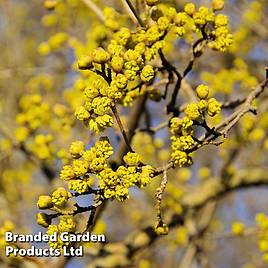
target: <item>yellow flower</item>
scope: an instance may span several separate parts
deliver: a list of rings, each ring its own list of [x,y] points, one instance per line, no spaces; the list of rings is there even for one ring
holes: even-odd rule
[[[263,239],[259,241],[258,244],[259,250],[264,252],[268,252],[268,240],[265,240]]]
[[[89,186],[87,181],[85,180],[73,180],[71,181],[70,181],[68,185],[69,189],[79,193],[84,193],[88,191],[88,186]]]
[[[73,158],[78,158],[82,156],[84,152],[85,148],[85,146],[83,142],[81,141],[74,141],[76,142],[72,142],[72,143],[69,150]]]
[[[198,174],[199,178],[203,180],[204,179],[210,178],[209,177],[211,174],[211,172],[209,168],[207,167],[202,167],[198,170]]]
[[[58,225],[58,230],[61,232],[74,232],[76,227],[76,225],[73,220],[73,217],[71,216],[61,216],[60,219],[60,221]]]
[[[190,16],[192,16],[195,12],[196,11],[195,4],[193,3],[189,3],[185,5],[184,8],[185,13],[186,13]]]
[[[95,119],[91,119],[89,123],[89,128],[93,131],[97,133],[98,133],[102,131],[106,128],[111,127],[113,124],[113,120],[111,116],[107,114],[103,114],[105,115],[99,116]]]
[[[81,106],[77,107],[75,111],[75,115],[77,119],[82,121],[90,118],[90,113],[86,110],[84,106]]]
[[[171,143],[172,149],[173,151],[180,150],[184,151],[191,148],[194,144],[195,143],[191,135],[186,135],[188,136],[179,136],[181,137],[173,136],[171,137],[172,145]]]
[[[110,97],[108,98],[115,99],[120,99],[122,97],[122,93],[121,92],[117,87],[116,85],[112,85],[106,89],[106,92],[108,93],[104,94]]]
[[[243,223],[238,221],[234,222],[232,224],[231,230],[234,235],[242,235],[244,233],[245,227]]]
[[[60,173],[60,177],[62,180],[66,180],[66,181],[74,178],[75,176],[73,169],[74,168],[70,165],[67,165],[63,166],[63,167]]]
[[[110,57],[109,53],[104,50],[105,49],[98,47],[100,48],[95,49],[92,54],[93,60],[95,62],[100,64],[103,63],[107,62],[110,58]]]
[[[199,111],[199,108],[197,103],[191,103],[187,105],[185,110],[184,112],[187,117],[192,120],[197,120],[199,119],[201,115]]]
[[[215,18],[215,27],[227,26],[229,22],[228,23],[228,18],[227,16],[222,14],[218,14]]]
[[[220,113],[221,109],[221,104],[214,98],[210,98],[208,101],[208,115],[212,117]]]
[[[167,30],[168,29],[170,25],[170,21],[167,17],[163,16],[164,17],[160,17],[157,22],[158,25],[160,30],[163,31]]]
[[[45,0],[44,3],[44,7],[49,10],[53,10],[57,5],[58,4],[58,0]]]
[[[178,26],[184,26],[187,22],[189,19],[189,18],[186,13],[180,12],[178,13],[177,13],[174,19],[174,23]]]
[[[54,14],[47,14],[49,15],[44,15],[42,18],[41,22],[43,26],[47,27],[51,27],[56,25],[58,21],[58,16]]]
[[[119,44],[123,46],[125,46],[130,38],[131,37],[131,33],[129,29],[125,27],[122,27],[119,31],[115,33],[114,38],[118,43]]]
[[[103,115],[109,112],[111,108],[111,103],[112,105],[110,98],[106,97],[97,97],[93,99],[92,103],[92,107],[94,111],[95,114],[99,115]]]
[[[111,66],[114,71],[118,73],[122,71],[124,64],[124,59],[122,57],[118,56],[113,56],[111,60]]]
[[[174,162],[174,164],[180,167],[182,167],[186,165],[190,165],[192,164],[192,160],[190,156],[188,156],[188,154],[186,152],[177,150],[175,151],[173,151],[171,155],[172,159]]]
[[[52,200],[53,204],[55,204],[57,206],[61,206],[65,204],[66,204],[66,203],[71,196],[71,194],[62,187],[59,187],[59,188],[55,190],[52,194]]]
[[[115,189],[115,196],[118,201],[123,201],[129,198],[129,192],[127,188],[121,185],[117,185]]]
[[[171,124],[171,133],[176,134],[184,135],[188,135],[192,134],[193,130],[192,126],[194,122],[187,117],[181,119],[177,117],[173,117],[170,122]]]
[[[153,67],[151,65],[147,65],[142,69],[141,74],[141,80],[144,82],[148,82],[153,79],[155,75]]]
[[[42,56],[45,56],[49,54],[51,50],[51,49],[48,43],[47,42],[43,42],[41,43],[40,43],[37,49],[38,53]]]
[[[212,0],[212,7],[214,11],[219,11],[223,9],[224,7],[224,0]]]
[[[73,163],[73,170],[75,175],[78,176],[82,176],[86,174],[88,170],[89,166],[89,163],[83,160],[74,160]]]
[[[48,39],[48,43],[51,49],[54,50],[58,49],[59,48],[66,42],[68,37],[67,33],[62,32],[58,32],[60,33],[57,33],[53,35]]]
[[[127,85],[128,84],[128,80],[125,75],[121,74],[118,74],[115,79],[114,82],[115,80],[115,85],[120,89],[124,89]]]
[[[26,140],[30,133],[29,129],[25,127],[18,127],[15,132],[15,136],[17,140],[17,141],[22,142],[24,142]]]
[[[158,222],[157,222],[154,227],[154,230],[157,235],[167,235],[169,232],[169,228],[165,223],[161,223],[161,224]]]
[[[141,160],[139,155],[136,153],[128,152],[123,158],[124,161],[127,165],[132,166],[137,166],[139,165]]]

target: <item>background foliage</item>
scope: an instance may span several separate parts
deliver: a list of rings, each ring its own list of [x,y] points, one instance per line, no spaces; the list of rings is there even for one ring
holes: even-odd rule
[[[213,18],[207,22],[205,31],[195,20],[198,31],[192,30],[191,14],[188,18],[189,27],[183,30],[178,19],[175,30],[166,29],[165,44],[155,42],[153,29],[148,35],[153,39],[147,48],[157,43],[156,56],[152,62],[147,52],[145,64],[153,67],[154,71],[140,69],[135,73],[139,80],[129,81],[128,88],[137,88],[128,94],[122,89],[124,97],[116,101],[116,113],[112,104],[109,111],[114,120],[113,127],[102,129],[90,128],[79,120],[77,108],[84,105],[84,89],[92,83],[91,72],[83,69],[90,69],[100,74],[102,69],[88,57],[98,46],[106,49],[113,38],[122,43],[126,33],[116,34],[122,26],[130,30],[133,37],[141,21],[147,30],[155,24],[159,16],[172,17],[172,11],[182,12],[189,1],[160,1],[158,7],[145,5],[143,0],[131,1],[48,0],[43,2],[35,0],[0,0],[0,49],[1,53],[0,70],[0,207],[0,247],[5,248],[4,233],[8,229],[18,233],[30,233],[45,229],[36,224],[35,214],[40,212],[36,205],[40,196],[49,196],[60,187],[68,188],[68,184],[59,178],[62,168],[83,151],[92,148],[100,137],[109,137],[114,153],[107,161],[114,170],[119,166],[136,166],[141,169],[144,163],[153,167],[143,188],[129,187],[129,195],[116,192],[119,197],[113,198],[98,192],[96,201],[91,194],[72,199],[71,207],[53,208],[60,214],[67,210],[74,211],[74,202],[78,202],[80,208],[95,205],[94,210],[89,209],[75,216],[76,228],[81,230],[89,223],[89,229],[96,233],[106,233],[107,244],[85,244],[85,258],[6,258],[1,250],[1,267],[43,267],[51,263],[57,267],[237,267],[250,268],[267,266],[268,250],[267,186],[268,182],[267,161],[268,142],[267,79],[265,68],[268,59],[267,0],[248,1],[244,0],[226,1],[223,11],[215,12],[228,15],[232,37],[224,35],[224,46],[219,48],[209,39],[215,27]],[[176,158],[172,153],[170,136],[179,135],[172,117],[184,118],[185,114],[196,122],[194,143],[191,147],[193,164],[172,166]],[[209,87],[209,98],[215,98],[221,105],[221,114],[194,118],[194,108],[185,110],[187,105],[199,101],[195,90],[201,83]],[[213,2],[220,5],[222,1],[204,1],[194,1],[198,10],[200,6],[211,8]],[[139,154],[140,160],[121,160],[132,149]],[[93,189],[99,189],[99,180],[94,176],[88,185]],[[179,79],[180,83],[176,103],[172,103],[172,95]],[[85,148],[77,146],[69,150],[73,141],[83,141]],[[120,74],[120,59],[114,62],[113,72],[118,66]],[[107,74],[111,59],[105,59]],[[136,15],[131,10],[128,3],[133,3]],[[212,126],[222,126],[215,131]],[[88,221],[89,214],[95,218]],[[141,186],[136,178],[135,185]],[[96,108],[102,108],[103,101]],[[114,72],[111,80],[116,80]]]

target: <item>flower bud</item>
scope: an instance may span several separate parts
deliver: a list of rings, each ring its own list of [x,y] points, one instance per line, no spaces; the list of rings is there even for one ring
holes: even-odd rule
[[[196,9],[194,3],[189,3],[185,5],[184,8],[185,13],[186,13],[190,16],[191,16],[195,13]]]
[[[90,56],[84,56],[83,58],[79,59],[78,64],[78,68],[82,70],[90,69],[92,66],[92,57]]]
[[[41,195],[38,200],[37,205],[39,208],[40,209],[48,209],[52,207],[53,207],[52,198],[49,196],[45,195]]]
[[[97,63],[103,63],[107,62],[110,58],[110,57],[109,53],[104,50],[105,49],[98,47],[100,48],[95,49],[92,55],[93,57],[93,61]]]
[[[58,1],[56,0],[45,0],[44,3],[44,7],[49,10],[51,10],[55,9],[56,6]]]
[[[164,223],[161,223],[157,222],[154,228],[154,232],[155,231],[157,235],[167,235],[169,231],[169,227]]]
[[[219,11],[223,9],[224,7],[224,0],[213,0],[212,3],[212,7],[214,11]]]
[[[205,99],[207,98],[209,94],[209,90],[208,86],[204,85],[199,85],[196,89],[196,93],[199,99]]]
[[[245,227],[243,223],[238,221],[232,223],[232,227],[231,228],[232,234],[237,235],[242,235],[245,229]]]
[[[69,150],[73,158],[78,158],[82,156],[84,152],[85,148],[85,144],[81,141],[74,141],[76,142],[72,142],[72,143]]]
[[[122,71],[124,65],[124,61],[122,57],[118,56],[114,56],[111,61],[111,66],[114,71],[118,73]]]
[[[208,111],[207,111],[209,116],[213,117],[214,116],[217,114],[219,114],[221,110],[221,106],[219,102],[214,98],[210,98],[208,101]]]
[[[51,224],[51,220],[47,214],[43,213],[38,213],[36,216],[36,218],[37,224],[46,228]]]

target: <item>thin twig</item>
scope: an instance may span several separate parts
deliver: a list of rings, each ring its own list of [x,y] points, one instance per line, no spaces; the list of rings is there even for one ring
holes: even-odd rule
[[[160,224],[163,223],[161,211],[161,206],[163,195],[164,192],[168,181],[167,172],[167,170],[164,170],[163,174],[163,178],[162,180],[159,188],[157,188],[155,195],[157,201],[156,205],[157,211],[157,217]]]
[[[129,15],[129,16],[133,22],[135,24],[139,24],[139,23],[136,17],[132,11],[129,6],[126,2],[125,0],[121,0],[124,7]]]
[[[125,130],[123,126],[122,122],[116,108],[116,105],[113,105],[112,107],[112,111],[114,115],[121,132],[127,146],[129,150],[129,151],[133,152]]]
[[[138,22],[140,25],[140,26],[145,27],[145,25],[141,18],[139,16],[130,0],[125,0],[130,9],[136,18]]]

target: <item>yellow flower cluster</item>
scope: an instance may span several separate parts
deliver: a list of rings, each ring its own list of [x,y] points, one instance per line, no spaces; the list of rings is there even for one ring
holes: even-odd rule
[[[68,35],[62,31],[51,36],[47,42],[42,42],[38,47],[38,53],[43,56],[45,56],[49,54],[52,51],[58,50],[61,47],[66,43],[68,39]]]
[[[212,94],[217,93],[230,94],[237,89],[238,84],[242,90],[248,90],[248,89],[256,86],[258,82],[255,76],[249,73],[249,68],[243,59],[237,57],[233,62],[233,67],[229,69],[222,69],[216,73],[202,72],[202,78],[213,90]]]
[[[54,9],[57,5],[58,4],[58,0],[45,0],[44,3],[43,2],[45,8],[49,10],[50,10]]]
[[[230,34],[228,17],[222,14],[219,14],[215,16],[214,25],[215,29],[212,33],[214,37],[215,40],[209,43],[208,46],[213,49],[215,49],[219,51],[226,51],[228,47],[232,44],[233,38],[232,34]]]
[[[126,153],[128,154],[123,157],[125,158],[123,158],[125,163],[129,166],[138,166],[140,163],[140,157],[137,153],[133,153],[129,152],[130,153]]]
[[[151,166],[142,164],[140,157],[137,153],[129,152],[123,157],[125,164],[118,167],[115,171],[109,167],[107,160],[114,151],[106,136],[97,141],[94,146],[86,151],[83,141],[76,141],[71,144],[70,148],[70,152],[73,158],[72,164],[63,166],[60,175],[61,179],[68,181],[69,190],[74,192],[79,195],[85,193],[90,190],[94,180],[89,175],[93,174],[98,178],[99,182],[98,186],[100,191],[106,199],[115,198],[120,201],[123,201],[129,197],[129,188],[134,186],[143,187],[150,183],[151,179],[154,174],[154,170]],[[51,196],[47,195],[40,195],[37,204],[40,209],[49,209],[63,214],[67,213],[69,217],[62,217],[58,226],[51,224],[52,218],[47,214],[41,212],[37,214],[37,223],[44,227],[48,227],[48,234],[51,230],[68,231],[73,231],[75,226],[71,217],[73,209],[68,210],[68,202],[74,195],[63,187],[59,187],[53,192]],[[50,246],[59,248],[63,245],[60,240],[56,243]]]
[[[67,204],[68,200],[72,197],[72,194],[62,187],[59,187],[53,192],[51,196],[47,195],[43,195],[39,196],[37,203],[38,208],[44,210],[49,209],[58,212],[62,212],[68,207]],[[50,226],[52,218],[47,214],[42,212],[39,212],[36,216],[36,220],[38,224],[46,228]]]
[[[60,238],[60,234],[63,232],[73,233],[75,231],[76,227],[76,225],[72,216],[69,216],[65,215],[60,217],[60,220],[58,225],[50,225],[48,226],[47,235],[49,236],[55,233],[56,231],[57,235],[57,241],[51,241],[51,240],[48,242],[51,248],[58,249],[62,250],[63,246],[67,246],[71,243],[69,242],[63,242]]]
[[[118,90],[114,87],[110,87],[103,77],[92,72],[91,71],[87,87],[86,85],[83,89],[85,104],[76,108],[75,115],[77,119],[83,121],[86,126],[89,126],[90,130],[98,133],[102,131],[106,128],[112,126],[113,122],[112,116],[110,115],[111,107],[113,104],[114,99],[118,98]],[[101,50],[98,50],[98,60],[101,60],[101,57],[105,57],[105,52]],[[102,55],[104,52],[104,56]]]
[[[168,9],[161,7],[159,9],[160,12],[164,13],[164,17],[160,17],[157,22],[160,29],[165,30],[172,29],[179,37],[183,36],[190,31],[199,33],[200,32],[207,31],[206,26],[212,27],[211,31],[206,33],[209,37],[208,47],[212,48],[219,51],[225,51],[231,45],[232,41],[232,36],[229,29],[228,20],[226,16],[221,14],[215,15],[215,11],[223,10],[224,4],[224,0],[216,0],[212,2],[212,8],[210,9],[204,6],[202,6],[197,9],[194,3],[187,3],[184,7],[184,11],[177,13],[175,9],[170,8]]]
[[[17,114],[16,118],[16,122],[19,126],[16,131],[15,135],[17,140],[21,142],[25,140],[32,131],[40,127],[44,124],[48,122],[51,116],[50,111],[50,105],[46,102],[42,101],[41,95],[37,94],[26,94],[21,97],[19,103],[20,113]]]
[[[120,201],[122,201],[129,198],[129,193],[127,189],[135,185],[141,188],[145,187],[151,180],[153,173],[153,169],[151,166],[147,165],[139,167],[140,163],[140,157],[137,153],[133,153],[129,152],[124,157],[124,162],[128,165],[127,167],[123,166],[119,166],[115,172],[110,168],[106,168],[100,172],[99,177],[100,182],[99,186],[104,192],[104,198],[115,198]]]
[[[6,232],[11,232],[13,231],[15,227],[12,221],[6,220],[6,222],[5,220],[0,228],[0,249],[5,249],[5,248],[7,244],[5,236]]]
[[[112,153],[113,153],[113,149],[109,142],[107,138],[102,138],[94,144],[95,145],[88,150],[85,150],[85,144],[81,141],[77,141],[72,143],[70,147],[70,153],[74,159],[72,165],[64,165],[60,173],[60,178],[67,181],[78,179],[81,179],[81,177],[86,176],[83,178],[88,180],[87,173],[95,173],[99,172],[107,166],[107,160]],[[79,189],[79,191],[84,191],[84,189],[88,187],[89,180],[84,181],[73,181],[68,185],[73,189]]]
[[[29,148],[33,154],[37,156],[38,158],[43,160],[48,159],[53,155],[53,147],[50,143],[54,140],[53,139],[52,135],[48,134],[48,135],[39,134],[35,136],[34,141],[33,143],[29,145]]]
[[[200,100],[199,102],[195,103],[191,103],[187,105],[184,112],[187,117],[192,120],[198,120],[203,116],[206,111],[208,115],[212,117],[218,114],[221,110],[221,106],[219,102],[214,98],[211,98],[207,99],[209,94],[209,90],[208,86],[201,84],[196,89],[197,96]]]
[[[201,6],[198,10],[193,2],[186,4],[183,12],[177,12],[175,8],[169,7],[161,4],[157,5],[158,1],[147,1],[148,6],[153,6],[151,14],[151,23],[146,27],[140,27],[133,31],[125,27],[120,27],[120,16],[111,8],[104,8],[105,26],[114,31],[113,38],[108,44],[106,49],[100,47],[90,51],[78,61],[78,67],[82,70],[91,70],[99,76],[98,80],[103,79],[101,88],[102,92],[94,85],[94,80],[88,84],[90,93],[86,102],[88,104],[77,108],[76,115],[79,120],[87,121],[92,130],[99,132],[112,125],[112,120],[108,113],[114,100],[126,106],[132,105],[133,100],[145,92],[144,90],[140,90],[140,84],[152,81],[156,75],[156,70],[152,65],[150,61],[157,56],[160,49],[164,48],[165,44],[165,38],[169,33],[174,31],[180,36],[184,35],[188,30],[199,33],[205,31],[208,38],[208,43],[210,47],[222,51],[226,50],[231,42],[231,36],[228,27],[228,21],[227,17],[221,14],[215,15],[214,12],[223,9],[224,1],[213,1],[211,9]],[[100,107],[99,113],[96,113],[96,106]],[[93,114],[91,110],[95,110]]]
[[[171,119],[171,131],[173,135],[172,137],[171,135],[171,142],[172,152],[171,156],[173,160],[175,165],[177,165],[181,167],[185,165],[189,165],[193,162],[191,158],[185,151],[191,147],[194,143],[194,141],[191,135],[192,135],[193,131],[193,121],[187,117],[181,119],[177,117],[175,117]]]
[[[135,32],[131,32],[128,28],[122,27],[115,32],[114,37],[107,46],[107,51],[102,48],[98,48],[80,60],[78,66],[82,69],[91,69],[96,73],[100,74],[103,76],[109,76],[107,88],[106,92],[108,93],[110,98],[116,99],[126,106],[131,104],[135,98],[141,94],[138,85],[140,80],[144,83],[150,82],[155,77],[155,69],[149,64],[145,65],[145,60],[151,60],[157,53],[159,49],[163,47],[163,41],[158,39],[165,33],[159,31],[157,24],[148,28],[148,30],[139,29]]]
[[[69,183],[69,189],[80,194],[87,192],[92,185],[92,181],[91,178],[86,178],[82,180],[76,179],[78,180],[71,180]]]
[[[263,213],[258,213],[256,216],[256,221],[258,229],[258,238],[259,236],[258,243],[259,249],[263,254],[263,259],[267,264],[268,262],[268,238],[267,240],[268,234],[268,217]]]
[[[172,158],[175,164],[181,167],[192,163],[191,157],[187,154],[187,150],[189,150],[195,143],[193,136],[193,129],[194,121],[198,121],[205,116],[205,112],[212,117],[219,113],[221,109],[221,105],[214,98],[210,98],[207,100],[209,93],[209,88],[205,85],[201,84],[196,88],[196,92],[197,96],[200,100],[196,103],[189,103],[186,107],[184,112],[186,116],[182,119],[177,117],[173,117],[170,122],[171,133],[173,134],[171,137]]]
[[[147,90],[147,86],[152,84],[161,70],[154,61],[159,55],[160,50],[165,48],[167,35],[172,32],[181,37],[188,33],[202,35],[207,41],[208,46],[219,51],[224,51],[230,46],[232,39],[228,26],[228,18],[224,15],[214,13],[223,9],[224,0],[213,0],[211,8],[202,6],[198,8],[192,3],[186,4],[182,12],[177,12],[175,8],[160,4],[158,0],[146,0],[149,12],[141,16],[145,25],[132,30],[126,27],[122,27],[124,18],[112,8],[103,9],[104,23],[88,31],[87,44],[83,46],[76,38],[70,38],[66,33],[61,32],[54,35],[46,42],[40,44],[38,50],[41,55],[46,55],[67,43],[73,48],[76,55],[79,59],[77,64],[82,76],[75,84],[73,90],[65,93],[65,98],[75,110],[75,117],[84,123],[92,132],[99,133],[113,125],[112,110],[115,114],[115,104],[130,106],[139,95],[147,93],[155,100],[161,99],[161,91]],[[115,199],[123,201],[129,198],[129,188],[136,186],[142,188],[149,184],[154,174],[154,169],[149,165],[145,165],[139,154],[135,152],[128,152],[123,158],[124,164],[114,167],[109,164],[108,159],[113,153],[113,148],[107,138],[100,138],[89,150],[83,141],[75,141],[70,145],[69,152],[62,150],[57,154],[67,161],[60,171],[60,178],[68,183],[68,190],[61,187],[55,190],[51,195],[43,195],[39,197],[37,204],[40,209],[49,209],[57,212],[62,216],[58,225],[51,225],[53,216],[42,213],[37,213],[37,223],[44,227],[48,227],[48,234],[56,231],[61,232],[74,232],[76,227],[72,214],[62,212],[71,204],[70,198],[89,193],[95,193],[107,199]],[[195,91],[200,101],[186,105],[184,118],[175,117],[171,119],[171,139],[172,159],[175,165],[180,167],[192,164],[192,160],[188,150],[192,148],[196,142],[193,136],[195,121],[203,120],[206,113],[210,116],[218,114],[220,110],[220,104],[213,98],[208,99],[209,89],[206,85],[199,85]],[[35,95],[28,105],[30,98],[22,103],[22,111],[17,120],[21,125],[20,134],[20,141],[25,140],[30,133],[41,125],[49,114],[45,104]],[[52,148],[47,135],[37,135],[31,149],[39,158],[44,159],[51,157]],[[68,124],[66,106],[57,104],[52,108],[56,115]],[[57,16],[47,16],[42,18],[42,23],[47,26],[54,25],[60,20]],[[155,227],[156,234],[168,234],[168,227],[159,221]],[[150,141],[147,145],[148,151],[159,149],[164,145],[160,142]],[[182,188],[177,191],[173,190],[170,204],[174,205],[175,200],[179,200],[183,192]],[[46,0],[48,9],[57,8],[56,1]],[[60,248],[64,245],[60,240],[55,243],[50,243],[51,247]],[[43,104],[44,108],[41,115],[31,111],[37,106],[39,110]],[[176,213],[181,213],[182,208],[179,203],[176,207]],[[98,186],[96,190],[90,188],[93,184]],[[28,119],[28,113],[36,117]],[[89,40],[91,36],[91,30],[93,42]]]
[[[124,24],[125,17],[124,19],[123,16],[117,12],[111,7],[105,7],[103,11],[105,19],[104,23],[107,28],[113,31],[115,31],[119,30],[120,26],[120,25]]]

